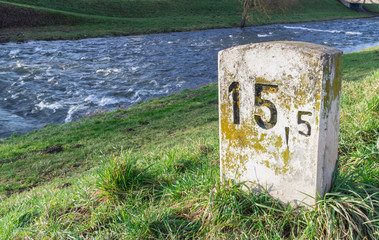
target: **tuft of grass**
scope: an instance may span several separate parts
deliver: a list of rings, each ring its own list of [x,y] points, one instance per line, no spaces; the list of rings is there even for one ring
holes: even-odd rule
[[[377,239],[379,227],[377,223],[379,216],[379,196],[378,181],[365,182],[360,176],[364,175],[367,169],[363,168],[357,170],[355,165],[350,165],[349,169],[339,169],[334,183],[330,193],[327,193],[324,197],[317,202],[315,211],[305,213],[307,224],[317,225],[318,234],[325,236],[325,239]],[[342,161],[339,165],[345,165]]]
[[[101,161],[100,170],[98,170],[98,180],[95,184],[100,191],[99,195],[101,198],[118,199],[123,199],[127,193],[143,189],[144,193],[149,195],[149,191],[158,183],[156,176],[149,172],[150,166],[143,168],[143,169],[138,166],[138,159],[136,155],[131,154],[131,150],[118,156],[104,156]]]

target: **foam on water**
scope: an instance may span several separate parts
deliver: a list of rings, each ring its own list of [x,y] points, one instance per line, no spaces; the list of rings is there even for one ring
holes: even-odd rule
[[[270,36],[270,34],[257,34],[258,37],[261,38]]]
[[[11,57],[17,55],[19,53],[20,53],[21,50],[19,49],[13,49],[12,51],[11,49],[8,55]]]
[[[109,68],[107,69],[100,69],[96,70],[96,73],[101,73],[105,75],[103,76],[109,76],[111,74],[116,74],[121,72],[121,70],[116,68]]]
[[[120,100],[108,97],[102,97],[98,103],[98,105],[102,107],[104,106],[116,104],[120,102]]]
[[[330,33],[340,33],[354,35],[362,35],[362,32],[348,32],[340,30],[333,30],[317,29],[304,27],[292,26],[283,26],[284,28],[289,29],[295,29],[307,31],[321,32]]]
[[[42,101],[36,105],[39,109],[39,110],[48,109],[54,110],[54,111],[58,109],[63,108],[63,105],[57,102],[53,103],[46,103],[43,101]]]
[[[79,104],[77,105],[72,105],[70,106],[65,119],[64,122],[67,123],[72,121],[73,119],[74,114],[78,111],[88,109],[83,105],[85,104]]]

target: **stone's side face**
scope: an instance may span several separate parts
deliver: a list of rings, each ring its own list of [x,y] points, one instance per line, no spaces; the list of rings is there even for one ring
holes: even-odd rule
[[[317,198],[318,194],[323,195],[331,187],[331,180],[337,158],[341,77],[342,63],[342,52],[336,49],[303,42],[268,42],[234,47],[219,52],[219,97],[221,177],[228,179],[233,179],[239,182],[244,181],[253,188],[260,186],[267,188],[271,195],[285,202],[314,204],[315,200],[307,195]]]

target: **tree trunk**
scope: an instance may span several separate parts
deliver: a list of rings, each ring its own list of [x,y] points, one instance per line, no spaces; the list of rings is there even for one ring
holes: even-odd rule
[[[245,26],[246,21],[247,17],[250,7],[250,0],[244,0],[244,4],[243,9],[242,19],[240,24],[240,28],[244,28]]]

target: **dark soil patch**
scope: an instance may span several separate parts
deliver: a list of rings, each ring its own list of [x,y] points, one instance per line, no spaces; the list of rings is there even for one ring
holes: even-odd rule
[[[216,100],[208,102],[208,104],[213,105],[211,104],[218,105],[218,100]]]
[[[56,153],[61,152],[63,151],[63,147],[61,146],[53,146],[48,148],[47,148],[44,150],[42,150],[43,153],[48,154]]]
[[[60,187],[61,189],[66,188],[72,185],[71,183],[65,183],[61,186]]]
[[[81,215],[90,216],[91,214],[90,210],[89,210],[86,208],[82,206],[78,206],[80,207],[69,208],[66,212],[67,213],[73,213],[75,212],[80,214]]]
[[[0,28],[14,28],[35,27],[44,26],[67,25],[74,25],[77,23],[79,18],[73,17],[69,17],[63,14],[50,12],[48,11],[34,9],[26,7],[22,7],[4,3],[0,3]]]

